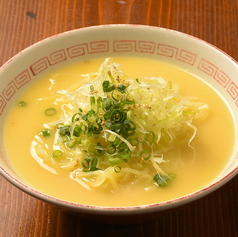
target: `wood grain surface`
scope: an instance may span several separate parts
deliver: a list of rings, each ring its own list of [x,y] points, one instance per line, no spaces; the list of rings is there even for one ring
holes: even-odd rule
[[[180,31],[202,39],[218,47],[238,61],[238,0],[126,0],[122,1],[116,0],[0,0],[0,65],[4,64],[10,58],[20,51],[34,43],[47,37],[69,30],[88,26],[104,24],[139,24],[163,27]],[[40,201],[22,192],[0,177],[0,237],[57,236],[63,237],[68,236],[132,236],[159,236],[174,237],[178,236],[187,237],[223,237],[238,236],[238,177],[236,176],[223,187],[211,194],[178,210],[159,217],[153,221],[139,225],[111,225],[95,223],[79,218],[60,210],[56,207]]]

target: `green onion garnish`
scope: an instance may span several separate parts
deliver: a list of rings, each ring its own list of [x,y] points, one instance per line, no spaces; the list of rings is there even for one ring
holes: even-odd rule
[[[94,91],[94,86],[92,84],[90,87],[90,92],[93,93]]]
[[[117,89],[118,90],[113,90],[112,93],[112,98],[116,101],[120,101],[124,96],[123,92]]]
[[[50,136],[50,131],[47,129],[43,130],[41,132],[44,137]]]
[[[105,149],[100,145],[102,144],[98,143],[97,146],[95,146],[93,150],[94,154],[95,155],[101,157],[105,154]]]
[[[98,159],[94,157],[91,159],[86,159],[82,160],[81,165],[82,163],[83,169],[84,172],[88,172],[92,171],[99,170],[97,167]]]
[[[128,105],[134,105],[135,103],[135,101],[131,100],[122,100],[121,103]]]
[[[59,134],[62,136],[70,135],[70,126],[62,126],[64,127],[60,127],[59,130]]]
[[[56,114],[56,109],[54,108],[49,108],[45,110],[45,114],[48,116],[52,116],[52,115]]]
[[[111,114],[110,119],[112,123],[121,123],[125,120],[126,116],[127,115],[123,112],[117,109],[118,110],[113,110]]]
[[[21,107],[26,107],[27,105],[28,104],[24,101],[20,101],[19,104]]]
[[[81,163],[84,169],[89,169],[90,159],[84,159],[84,161],[83,159]]]
[[[103,86],[103,91],[106,92],[110,92],[114,90],[115,88],[115,86],[113,84],[106,80],[107,81],[103,81],[102,88]]]
[[[118,165],[122,163],[124,161],[122,159],[118,158],[110,157],[109,160],[110,165]]]
[[[115,172],[118,173],[121,171],[121,167],[119,166],[115,166],[114,169]]]
[[[126,87],[124,84],[121,84],[117,86],[117,90],[122,93],[125,93]]]
[[[116,146],[112,144],[108,146],[106,150],[108,154],[114,154],[116,151]]]
[[[58,157],[62,156],[63,152],[60,150],[54,150],[52,154],[53,157]]]
[[[144,150],[140,152],[140,157],[145,160],[151,159],[150,158],[151,155],[149,151],[145,150]]]
[[[119,152],[117,156],[119,156],[117,157],[127,162],[131,155],[131,151],[127,148],[125,149],[123,149],[119,150]]]
[[[91,129],[93,134],[100,134],[100,133],[103,129],[102,125],[100,123],[96,123],[96,122],[92,124],[90,128]]]
[[[71,148],[76,147],[74,146],[78,144],[78,140],[75,138],[77,137],[73,138],[69,140],[68,139],[65,143],[68,148]]]
[[[138,135],[137,133],[137,140],[141,143],[145,143],[147,140],[147,134],[143,133],[139,133]]]
[[[96,101],[95,102],[95,98],[96,97],[92,96],[90,98],[90,105],[93,106],[94,105]]]
[[[176,104],[177,99],[176,88],[161,78],[157,78],[141,82],[138,78],[131,80],[121,71],[116,71],[117,67],[104,65],[106,68],[101,69],[98,77],[88,86],[89,90],[87,97],[82,97],[82,102],[79,94],[73,95],[76,100],[72,102],[73,107],[76,104],[81,107],[73,115],[66,113],[72,118],[58,124],[57,125],[59,140],[69,152],[82,155],[81,164],[77,161],[74,169],[79,169],[85,172],[92,172],[100,169],[104,170],[111,166],[117,174],[121,172],[124,166],[132,167],[131,162],[137,161],[140,167],[151,165],[157,174],[152,177],[156,185],[162,187],[166,187],[175,176],[174,174],[164,175],[159,174],[160,170],[158,166],[160,162],[154,155],[159,154],[165,145],[163,143],[171,132],[171,137],[176,129],[192,119],[188,117],[193,115],[194,109],[182,111],[184,107]],[[53,108],[49,108],[44,112],[48,115],[54,115],[57,111]],[[63,151],[56,150],[51,154],[55,157],[59,157],[63,155]],[[159,105],[163,98],[166,98],[162,113]],[[49,136],[49,131],[44,129],[42,132],[43,136]],[[151,90],[157,84],[158,86],[158,94]],[[97,178],[97,172],[94,176],[90,176],[92,180]],[[168,108],[168,116],[163,113]],[[158,142],[159,143],[158,150],[154,145]],[[88,98],[88,101],[84,102],[84,98]],[[173,125],[178,122],[180,125]],[[196,132],[195,128],[193,136]]]
[[[75,113],[72,117],[71,121],[74,122],[75,121],[79,121],[80,118],[82,114],[80,113]]]
[[[147,134],[147,141],[151,146],[155,141],[155,133],[153,131],[149,131]]]
[[[170,179],[166,176],[162,176],[162,175],[157,174],[153,177],[154,181],[159,185],[157,186],[164,187],[168,186],[168,183]]]

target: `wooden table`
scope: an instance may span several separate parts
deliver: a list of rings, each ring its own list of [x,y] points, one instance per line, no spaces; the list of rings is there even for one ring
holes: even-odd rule
[[[140,24],[164,27],[187,33],[202,39],[218,47],[238,61],[238,0],[126,0],[122,1],[118,0],[0,0],[0,66],[18,52],[36,42],[52,35],[73,29],[94,25],[122,23]],[[142,236],[158,236],[207,237],[238,236],[238,175],[232,180],[215,192],[176,211],[162,216],[156,220],[140,225],[132,225],[124,226],[100,224],[80,219],[53,206],[35,199],[20,191],[0,176],[0,237],[55,236]]]

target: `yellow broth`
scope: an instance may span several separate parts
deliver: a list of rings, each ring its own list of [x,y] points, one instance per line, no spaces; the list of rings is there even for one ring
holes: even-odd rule
[[[44,113],[45,109],[53,107],[59,109],[54,103],[57,96],[54,92],[63,89],[75,89],[80,84],[81,74],[86,74],[90,72],[97,72],[99,67],[104,59],[101,58],[86,62],[82,62],[60,69],[36,82],[19,97],[18,101],[26,101],[28,105],[25,107],[20,107],[17,102],[11,110],[6,121],[4,132],[5,146],[10,162],[18,174],[32,187],[41,192],[54,197],[72,202],[91,205],[104,206],[127,206],[151,204],[165,201],[180,197],[198,190],[207,185],[215,179],[227,164],[233,148],[235,132],[233,121],[229,110],[224,102],[213,90],[200,80],[194,76],[184,71],[162,62],[143,58],[114,58],[115,63],[120,63],[128,76],[132,78],[143,76],[149,77],[158,76],[178,84],[182,95],[196,97],[200,100],[208,104],[210,109],[209,114],[206,120],[197,125],[198,131],[194,141],[196,152],[196,157],[194,161],[192,157],[193,151],[189,148],[183,148],[181,157],[177,157],[176,152],[168,155],[166,164],[160,164],[165,171],[176,173],[176,177],[168,187],[163,188],[157,187],[154,189],[146,190],[138,185],[127,185],[119,192],[112,193],[107,190],[102,190],[98,189],[93,191],[88,190],[69,178],[67,172],[62,174],[54,174],[40,166],[37,162],[30,154],[31,143],[35,135],[39,133],[42,129],[42,124],[59,118],[59,113],[55,115],[46,117]]]

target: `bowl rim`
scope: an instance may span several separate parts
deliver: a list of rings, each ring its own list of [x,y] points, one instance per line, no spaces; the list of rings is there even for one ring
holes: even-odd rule
[[[67,201],[56,198],[43,193],[32,188],[15,178],[9,173],[0,165],[0,174],[8,181],[16,187],[28,194],[38,199],[51,204],[56,205],[69,210],[85,213],[101,214],[112,215],[129,215],[148,213],[161,211],[169,209],[189,203],[209,194],[224,185],[238,174],[238,166],[233,168],[227,175],[199,190],[187,195],[167,201],[156,203],[144,205],[133,206],[111,207],[104,206],[86,205]],[[153,29],[167,32],[171,32],[173,34],[178,34],[183,37],[188,37],[203,44],[205,44],[226,56],[229,59],[235,63],[238,68],[238,62],[233,58],[225,52],[217,47],[201,39],[186,33],[171,29],[155,26],[144,25],[128,24],[107,24],[103,25],[97,25],[84,27],[63,32],[50,36],[35,43],[22,50],[12,57],[0,67],[2,70],[16,58],[20,55],[26,51],[33,49],[38,45],[55,38],[61,37],[63,35],[69,34],[73,32],[78,32],[97,29],[101,28],[110,27],[118,28],[139,27],[144,30],[149,29]]]
[[[168,32],[169,32],[193,39],[214,49],[218,51],[224,55],[232,61],[237,65],[238,65],[238,61],[236,60],[223,50],[212,44],[202,39],[187,33],[183,32],[173,29],[157,26],[146,25],[138,24],[104,24],[102,25],[97,25],[87,26],[70,30],[69,30],[52,35],[42,39],[32,44],[21,50],[17,53],[11,57],[4,63],[0,66],[0,69],[3,69],[5,67],[12,61],[17,57],[26,51],[31,49],[37,45],[43,43],[52,39],[60,37],[62,35],[70,34],[70,33],[88,30],[92,30],[96,29],[113,27],[115,28],[124,27],[128,28],[129,27],[135,28],[152,29]]]

